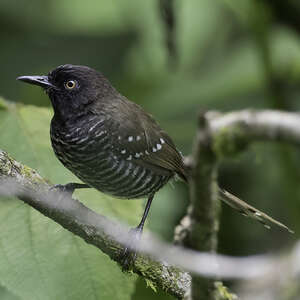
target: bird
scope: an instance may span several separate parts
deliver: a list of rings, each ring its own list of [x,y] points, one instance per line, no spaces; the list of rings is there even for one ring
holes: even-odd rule
[[[17,80],[42,87],[49,97],[55,113],[51,121],[50,132],[51,143],[55,154],[61,163],[79,178],[84,183],[69,183],[65,185],[55,185],[59,188],[72,194],[77,188],[92,188],[115,197],[128,199],[147,198],[145,209],[140,222],[134,230],[137,237],[141,235],[154,196],[170,179],[177,177],[187,183],[189,182],[189,171],[183,160],[183,156],[176,147],[172,139],[160,126],[151,115],[146,112],[142,107],[131,101],[117,91],[106,77],[100,72],[86,66],[66,64],[57,67],[46,75],[38,76],[19,76]],[[228,192],[219,188],[220,199],[239,211],[243,214],[251,217],[267,226],[267,222],[273,223],[289,230],[287,227]],[[126,255],[131,251],[125,249]]]

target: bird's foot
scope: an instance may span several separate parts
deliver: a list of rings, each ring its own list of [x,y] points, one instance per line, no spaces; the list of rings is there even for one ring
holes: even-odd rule
[[[128,271],[133,268],[132,267],[136,259],[138,249],[138,245],[142,234],[143,228],[138,226],[139,227],[134,228],[129,231],[129,238],[128,245],[130,245],[131,246],[126,246],[121,255],[120,263],[123,271]]]

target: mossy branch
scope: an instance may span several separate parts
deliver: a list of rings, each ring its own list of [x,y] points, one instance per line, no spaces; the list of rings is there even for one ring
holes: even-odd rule
[[[210,132],[204,115],[200,115],[199,120],[199,129],[196,137],[193,154],[194,160],[194,165],[192,169],[190,183],[190,194],[191,208],[189,216],[191,221],[190,233],[184,243],[184,245],[199,251],[215,252],[217,248],[217,236],[219,225],[219,206],[217,184],[216,180],[217,174],[216,158],[211,148],[210,141]],[[215,299],[215,280],[192,275],[192,299],[204,299],[211,300]]]
[[[110,232],[119,233],[124,236],[123,232],[124,228],[105,217],[96,213],[85,206],[80,202],[67,195],[56,193],[56,197],[44,197],[49,191],[50,186],[48,181],[40,176],[36,171],[16,161],[5,152],[0,149],[0,180],[14,179],[23,187],[17,191],[18,197],[26,203],[62,226],[66,229],[82,238],[88,243],[94,245],[116,262],[120,263],[120,256],[124,247],[105,231],[104,228],[109,228]],[[166,292],[179,299],[183,298],[190,285],[190,275],[178,268],[164,263],[156,261],[145,255],[139,254],[133,266],[133,271],[146,279],[151,281]],[[36,195],[41,195],[41,197],[36,197]]]
[[[274,110],[265,110],[259,111],[248,109],[240,111],[232,112],[222,115],[211,113],[207,113],[206,116],[209,120],[209,125],[212,136],[212,146],[215,154],[220,158],[229,156],[233,156],[239,152],[245,150],[246,146],[255,141],[274,141],[292,144],[299,146],[300,144],[300,114],[296,113],[285,112]]]
[[[220,205],[218,197],[217,172],[217,160],[211,144],[211,132],[205,114],[200,114],[199,119],[198,131],[195,141],[193,155],[191,162],[191,174],[189,182],[190,188],[190,205],[188,213],[184,218],[181,223],[176,229],[175,236],[175,241],[183,244],[187,247],[197,251],[214,252],[217,250],[217,237],[219,226],[219,217]],[[208,300],[223,299],[236,299],[236,296],[228,292],[221,282],[213,278],[207,278],[194,274],[192,276],[192,285],[190,294],[185,299],[201,300],[204,299]]]

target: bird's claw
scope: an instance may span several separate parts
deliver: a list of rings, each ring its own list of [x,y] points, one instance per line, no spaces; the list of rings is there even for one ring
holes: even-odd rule
[[[132,267],[136,259],[137,255],[138,246],[141,236],[142,232],[142,228],[138,227],[134,228],[129,231],[129,241],[128,245],[132,245],[131,246],[125,247],[120,256],[121,257],[120,262],[123,271],[129,271]]]

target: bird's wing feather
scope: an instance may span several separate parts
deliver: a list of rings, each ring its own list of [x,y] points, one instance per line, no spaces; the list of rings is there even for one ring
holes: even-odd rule
[[[114,141],[115,149],[113,149],[118,155],[122,155],[125,159],[134,160],[136,164],[139,164],[151,169],[155,172],[168,174],[173,173],[177,173],[182,179],[186,180],[185,168],[183,163],[181,154],[179,153],[170,137],[160,127],[152,117],[148,114],[138,105],[125,99],[120,98],[120,101],[114,103],[114,108],[110,110],[110,114],[116,114],[110,119],[114,120],[113,126],[117,127],[113,131],[119,133],[113,137]]]

